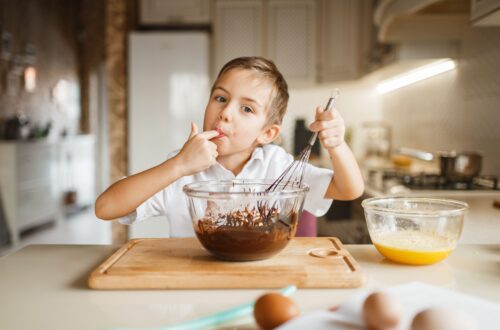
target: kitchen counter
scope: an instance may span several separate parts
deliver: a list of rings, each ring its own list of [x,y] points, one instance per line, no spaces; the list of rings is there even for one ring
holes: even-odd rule
[[[89,273],[118,248],[117,246],[96,245],[33,245],[0,259],[0,329],[95,329],[160,327],[220,311],[256,299],[265,290],[181,290],[99,291],[88,289],[86,281]],[[427,266],[406,266],[393,263],[385,259],[370,245],[345,245],[347,249],[359,263],[366,275],[366,284],[360,289],[300,289],[292,296],[303,311],[323,309],[339,304],[361,290],[385,287],[415,281],[424,282],[500,303],[500,245],[460,245],[449,258],[438,264]],[[250,317],[239,321],[246,325],[244,329],[255,329]]]
[[[500,190],[436,190],[414,189],[410,189],[403,186],[392,187],[387,191],[378,187],[376,187],[368,182],[365,186],[365,193],[371,197],[388,196],[386,195],[397,196],[411,196],[426,197],[443,198],[441,197],[461,199],[462,198],[479,198],[500,199]]]
[[[494,200],[500,200],[500,190],[414,190],[406,188],[398,189],[391,192],[384,191],[371,183],[367,182],[365,188],[365,197],[394,196],[420,197],[454,199],[468,203],[469,209],[465,217],[463,232],[460,239],[459,244],[500,244],[500,208],[494,207]]]

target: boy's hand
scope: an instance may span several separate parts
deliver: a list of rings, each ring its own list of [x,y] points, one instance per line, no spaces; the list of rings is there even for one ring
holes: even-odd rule
[[[218,155],[216,144],[209,140],[219,135],[219,133],[215,130],[203,132],[198,134],[198,129],[196,124],[192,121],[191,126],[191,132],[188,139],[177,156],[181,160],[180,162],[183,167],[183,176],[194,174],[208,168],[216,163],[216,158]]]
[[[324,110],[320,105],[316,109],[315,121],[309,125],[310,130],[314,132],[319,132],[318,136],[323,146],[327,149],[333,149],[343,144],[344,143],[345,129],[345,124],[343,119],[338,111],[334,108],[328,111],[324,111]]]

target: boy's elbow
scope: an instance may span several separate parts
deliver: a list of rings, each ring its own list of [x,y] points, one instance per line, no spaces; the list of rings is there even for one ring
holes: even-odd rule
[[[364,191],[364,183],[361,183],[361,184],[351,189],[345,194],[343,199],[346,200],[354,200],[359,198],[363,195]]]
[[[112,220],[115,218],[110,216],[109,212],[107,212],[105,203],[103,202],[101,198],[98,198],[95,203],[95,210],[94,208],[95,216],[98,218],[102,220]]]
[[[365,189],[364,182],[360,182],[362,183],[355,189],[353,193],[353,198],[351,199],[356,199],[361,197],[363,194]]]
[[[102,209],[98,203],[96,201],[94,209],[95,216],[99,219],[104,220],[108,220],[105,217],[105,215],[102,210]]]
[[[364,181],[361,181],[356,187],[352,192],[352,200],[359,198],[363,195],[365,188]]]
[[[351,196],[351,200],[354,200],[359,198],[363,195],[364,191],[364,189],[362,189],[360,190],[352,193],[354,194]]]

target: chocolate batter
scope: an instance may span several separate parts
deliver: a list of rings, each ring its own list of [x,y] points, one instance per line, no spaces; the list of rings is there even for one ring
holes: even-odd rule
[[[195,231],[198,238],[202,244],[207,250],[220,259],[236,261],[246,261],[266,259],[280,251],[285,247],[294,235],[298,218],[297,214],[293,213],[285,217],[275,208],[271,208],[264,204],[258,208],[240,210],[231,212],[224,214],[210,215],[203,218],[198,221],[198,225]]]

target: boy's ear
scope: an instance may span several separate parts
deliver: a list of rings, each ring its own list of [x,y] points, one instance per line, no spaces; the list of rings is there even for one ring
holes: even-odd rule
[[[281,128],[279,125],[274,124],[264,129],[257,139],[257,142],[262,145],[268,144],[272,142],[279,137],[280,132]]]

